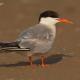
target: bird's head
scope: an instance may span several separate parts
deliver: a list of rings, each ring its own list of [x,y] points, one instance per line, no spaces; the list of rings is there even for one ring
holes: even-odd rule
[[[61,23],[67,23],[72,24],[73,22],[69,20],[64,18],[60,18],[57,12],[48,10],[48,11],[43,12],[41,13],[39,18],[39,22],[45,24],[55,24],[60,22]]]

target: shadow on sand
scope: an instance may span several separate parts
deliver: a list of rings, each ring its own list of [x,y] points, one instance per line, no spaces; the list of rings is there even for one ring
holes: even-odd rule
[[[52,55],[46,58],[45,63],[50,64],[54,64],[60,62],[62,60],[63,60],[64,55],[62,54],[58,54],[56,55]],[[17,62],[19,63],[11,64],[0,64],[0,67],[11,67],[24,66],[30,65],[29,62]],[[41,63],[40,60],[41,59],[38,59],[32,62],[35,64],[37,64],[37,65]]]

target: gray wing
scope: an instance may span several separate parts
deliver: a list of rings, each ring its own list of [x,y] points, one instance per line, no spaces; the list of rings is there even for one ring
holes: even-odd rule
[[[19,45],[21,48],[33,48],[38,44],[43,44],[44,46],[44,43],[49,42],[53,42],[53,36],[54,38],[52,31],[43,25],[38,25],[40,24],[36,25],[32,27],[29,28],[20,34],[17,40],[18,41],[20,42]]]

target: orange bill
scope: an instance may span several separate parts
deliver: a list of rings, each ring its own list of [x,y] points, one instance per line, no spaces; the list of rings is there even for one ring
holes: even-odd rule
[[[60,22],[65,23],[73,24],[73,22],[67,19],[63,18],[56,19]]]

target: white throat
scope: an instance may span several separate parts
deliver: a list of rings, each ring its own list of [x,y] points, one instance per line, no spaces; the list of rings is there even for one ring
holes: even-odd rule
[[[55,26],[55,25],[57,22],[56,18],[46,17],[47,18],[42,18],[40,19],[40,23],[48,26],[48,27],[52,27]]]
[[[41,18],[40,20],[40,24],[46,25],[46,27],[52,30],[52,31],[55,38],[56,32],[56,28],[55,24],[59,22],[55,19],[57,18],[46,17],[48,18]]]

